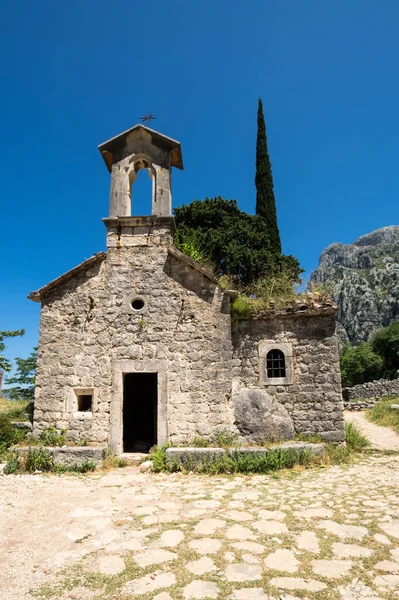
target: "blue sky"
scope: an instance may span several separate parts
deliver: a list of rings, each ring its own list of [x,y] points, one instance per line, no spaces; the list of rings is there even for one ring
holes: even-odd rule
[[[320,252],[333,241],[349,242],[374,229],[399,222],[399,191],[398,168],[399,126],[398,115],[399,3],[395,0],[302,0],[248,0],[244,3],[232,0],[174,0],[143,3],[125,0],[40,0],[3,3],[0,40],[1,68],[0,119],[1,123],[2,257],[0,307],[0,330],[25,327],[25,338],[9,340],[7,356],[26,356],[38,339],[39,306],[26,299],[26,295],[105,247],[105,228],[100,218],[108,216],[109,176],[96,145],[137,123],[139,115],[151,110],[158,118],[151,126],[181,142],[186,170],[173,172],[173,205],[218,195],[237,199],[241,209],[254,213],[255,199],[254,176],[257,99],[263,99],[283,250],[298,257],[308,273],[316,266]],[[149,202],[134,202],[134,214],[148,213]],[[140,188],[149,187],[140,175]]]

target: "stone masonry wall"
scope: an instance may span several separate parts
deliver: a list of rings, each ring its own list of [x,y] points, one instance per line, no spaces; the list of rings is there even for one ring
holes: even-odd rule
[[[350,388],[343,388],[342,393],[344,400],[347,401],[363,398],[378,398],[395,394],[399,394],[399,379],[392,380],[380,379],[365,383],[356,385]]]
[[[193,435],[210,436],[215,428],[234,428],[233,408],[230,400],[231,380],[231,336],[229,303],[218,286],[196,270],[168,254],[171,237],[168,227],[109,229],[107,258],[101,265],[66,282],[42,302],[35,413],[35,431],[51,426],[68,429],[74,439],[85,438],[92,443],[107,443],[121,433],[121,407],[116,405],[115,400],[121,365],[128,365],[129,370],[162,371],[165,375],[167,404],[165,414],[167,439],[177,443],[190,439]],[[74,389],[89,388],[94,390],[92,418],[87,415],[78,415],[73,411]],[[130,302],[137,295],[146,301],[145,311],[136,314],[131,310]]]
[[[344,428],[338,348],[333,317],[321,316],[299,316],[294,318],[276,318],[265,320],[240,320],[233,323],[232,329],[233,351],[233,397],[243,388],[253,388],[262,389],[285,408],[293,420],[295,433],[307,435],[318,434],[324,441],[343,441],[345,437]],[[293,343],[293,383],[288,385],[261,385],[260,380],[260,362],[258,346],[260,342]]]

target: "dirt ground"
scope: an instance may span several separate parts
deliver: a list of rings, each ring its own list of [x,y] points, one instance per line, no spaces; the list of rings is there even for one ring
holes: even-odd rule
[[[109,599],[186,600],[193,598],[226,598],[230,600],[313,599],[378,600],[399,598],[399,455],[365,455],[353,465],[261,476],[212,476],[140,473],[136,466],[88,476],[22,475],[0,476],[0,600],[42,599],[73,600]]]
[[[345,411],[345,420],[352,423],[361,430],[364,435],[369,439],[372,448],[378,450],[390,450],[399,452],[399,435],[394,431],[388,428],[374,424],[367,419],[363,411],[355,412]]]

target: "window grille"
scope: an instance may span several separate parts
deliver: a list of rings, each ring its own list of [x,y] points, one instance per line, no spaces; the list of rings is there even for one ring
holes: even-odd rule
[[[281,378],[286,377],[286,373],[285,356],[281,350],[277,349],[271,349],[267,354],[266,364],[267,368],[267,378]]]

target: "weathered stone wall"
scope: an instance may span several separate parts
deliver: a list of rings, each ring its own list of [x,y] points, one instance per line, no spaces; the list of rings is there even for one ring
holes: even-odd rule
[[[232,329],[233,351],[233,400],[240,397],[242,390],[254,388],[261,389],[271,398],[282,406],[279,416],[279,420],[286,418],[287,413],[292,419],[295,433],[306,435],[317,434],[325,441],[344,441],[343,403],[342,405],[338,348],[334,318],[330,316],[298,316],[294,318],[278,318],[259,320],[240,320],[233,323]],[[259,342],[292,343],[293,355],[293,383],[288,385],[261,385],[260,380]]]
[[[196,435],[209,436],[216,427],[234,428],[233,408],[230,401],[231,379],[231,335],[229,301],[216,284],[193,268],[167,253],[172,238],[168,226],[109,228],[107,258],[101,265],[66,282],[42,302],[35,413],[35,431],[51,425],[68,429],[73,438],[86,438],[89,442],[110,443],[119,451],[122,432],[122,372],[158,372],[162,378],[161,417],[165,424],[161,441],[182,442]],[[76,415],[73,410],[75,388],[92,388],[94,392],[92,415]],[[129,304],[136,295],[146,301],[145,311],[135,314]]]
[[[87,439],[90,443],[111,444],[116,451],[122,451],[123,413],[123,374],[134,372],[158,372],[158,442],[183,443],[197,435],[213,439],[218,430],[229,431],[247,441],[276,438],[289,439],[298,434],[319,434],[324,440],[339,441],[344,438],[343,418],[337,343],[333,318],[328,316],[285,318],[231,323],[229,296],[223,293],[214,280],[169,249],[172,241],[171,223],[132,218],[107,220],[107,255],[96,262],[43,291],[34,422],[35,433],[48,426],[67,430],[73,439]],[[292,344],[292,370],[284,385],[266,385],[260,381],[260,348],[264,350],[271,341],[281,347]],[[76,390],[83,394],[93,390],[92,412],[77,412]],[[146,302],[143,310],[135,313],[130,303],[137,296]]]
[[[344,400],[347,401],[363,398],[378,398],[395,394],[399,394],[399,379],[391,380],[381,379],[370,382],[359,384],[349,388],[343,388],[342,393]]]

